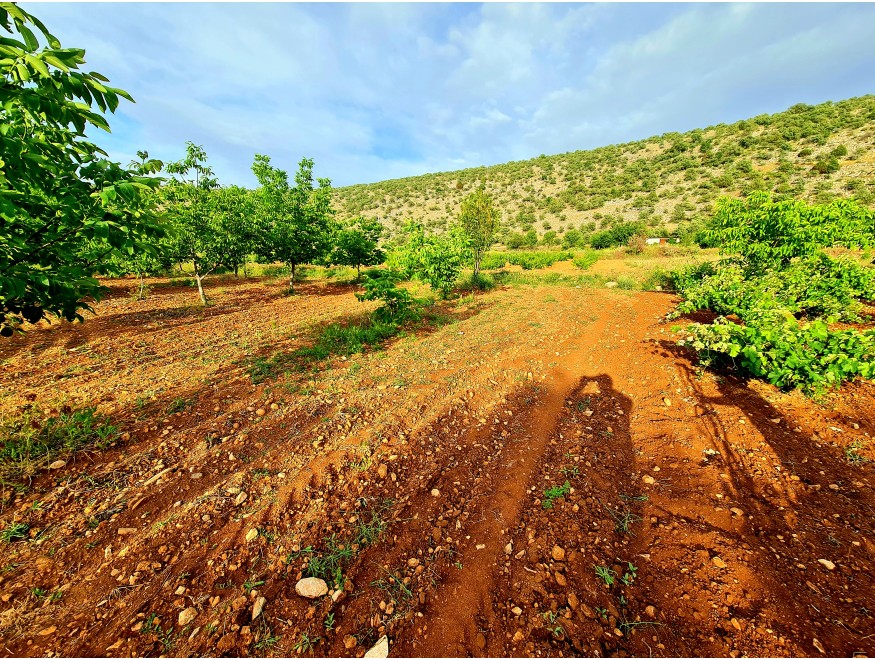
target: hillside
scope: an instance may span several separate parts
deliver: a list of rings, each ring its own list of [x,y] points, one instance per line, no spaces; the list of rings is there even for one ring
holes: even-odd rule
[[[866,204],[875,201],[875,96],[869,95],[835,103],[829,102],[814,106],[799,104],[779,113],[682,133],[668,133],[635,142],[484,167],[337,188],[335,205],[341,218],[363,215],[381,217],[392,235],[411,217],[439,231],[458,213],[461,198],[483,182],[503,212],[504,233],[535,231],[540,238],[554,230],[558,238],[569,229],[593,230],[628,221],[644,221],[656,234],[687,228],[700,216],[709,212],[715,199],[722,195],[740,195],[758,188],[822,203],[836,196],[855,196]]]

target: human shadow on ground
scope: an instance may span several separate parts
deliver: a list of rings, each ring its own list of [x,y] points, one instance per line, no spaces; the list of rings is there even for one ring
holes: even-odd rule
[[[747,550],[750,568],[755,571],[767,599],[752,609],[770,607],[787,635],[807,637],[789,652],[817,652],[809,637],[817,638],[830,654],[849,655],[859,651],[872,652],[875,635],[875,572],[871,571],[875,553],[875,469],[871,463],[851,465],[841,446],[802,429],[813,422],[779,410],[738,376],[724,370],[716,372],[716,394],[708,393],[696,367],[695,352],[668,341],[659,341],[661,351],[675,359],[683,381],[703,409],[696,420],[711,447],[702,464],[711,464],[727,477],[729,505],[743,513],[717,525],[709,524],[699,515],[691,514],[686,522],[725,539],[732,547]],[[813,421],[822,436],[835,428],[822,420]],[[839,438],[853,433],[863,438],[863,430],[853,431],[847,427]],[[735,408],[743,414],[739,419],[729,418]],[[750,424],[758,434],[752,436],[746,430]],[[755,447],[756,435],[762,436],[762,445]],[[830,569],[821,560],[825,559],[836,568]],[[867,410],[860,410],[861,419],[868,416]]]

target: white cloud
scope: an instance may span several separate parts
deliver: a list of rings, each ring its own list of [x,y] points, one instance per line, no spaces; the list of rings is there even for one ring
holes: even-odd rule
[[[417,4],[25,4],[69,46],[86,47],[89,68],[104,73],[138,100],[136,105],[125,104],[111,123],[115,133],[104,142],[113,155],[125,161],[140,147],[166,160],[180,157],[186,139],[204,145],[222,181],[253,184],[249,169],[254,152],[270,154],[278,165],[292,170],[302,155],[314,157],[318,173],[344,184],[487,164],[629,140],[779,110],[800,101],[813,102],[871,92],[869,72],[875,65],[875,7],[864,5],[717,4],[713,5]]]

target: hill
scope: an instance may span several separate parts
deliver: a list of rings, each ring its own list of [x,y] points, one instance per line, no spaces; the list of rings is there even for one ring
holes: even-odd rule
[[[503,214],[502,241],[511,233],[535,232],[540,239],[559,239],[570,229],[593,231],[623,222],[642,221],[656,234],[690,231],[709,213],[715,200],[722,195],[738,196],[757,189],[822,203],[838,196],[855,196],[868,205],[875,201],[875,95],[816,105],[797,104],[783,112],[681,133],[669,133],[634,142],[502,164],[345,187],[336,190],[335,206],[341,219],[361,215],[380,218],[393,236],[410,217],[439,232],[458,214],[461,199],[482,183],[494,197]]]

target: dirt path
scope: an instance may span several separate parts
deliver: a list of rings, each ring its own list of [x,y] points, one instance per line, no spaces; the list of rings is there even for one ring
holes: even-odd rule
[[[503,289],[438,308],[435,322],[377,352],[331,360],[310,371],[275,373],[253,386],[248,365],[311,342],[314,324],[352,318],[366,309],[348,288],[310,283],[301,296],[285,297],[262,281],[213,283],[214,307],[202,312],[186,306],[190,290],[169,287],[145,302],[129,300],[121,287],[86,325],[51,327],[3,346],[2,412],[93,402],[131,436],[106,452],[80,455],[65,468],[40,475],[27,494],[5,493],[0,525],[28,523],[30,540],[0,544],[0,637],[8,655],[361,655],[385,634],[393,656],[849,655],[874,652],[875,473],[872,450],[874,386],[854,384],[821,404],[765,386],[698,370],[661,317],[673,306],[670,295],[551,287]],[[336,566],[341,576],[331,596],[307,602],[293,588],[315,561]],[[258,598],[266,598],[262,614],[252,617]]]

